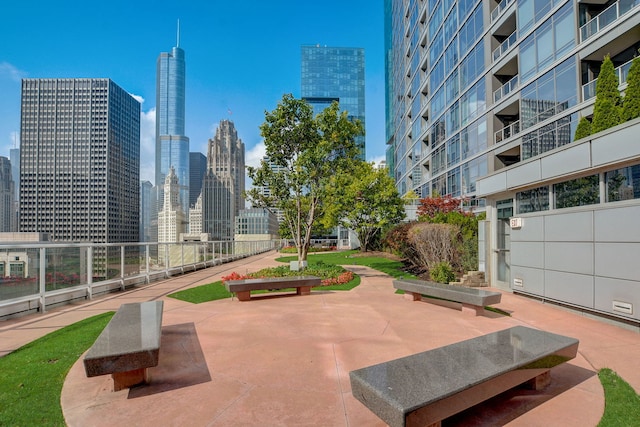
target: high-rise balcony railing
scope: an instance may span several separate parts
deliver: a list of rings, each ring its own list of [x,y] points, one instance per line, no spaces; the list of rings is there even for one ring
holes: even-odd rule
[[[597,78],[582,86],[582,90],[583,102],[596,96],[596,90]],[[629,71],[632,61],[631,60],[614,69],[617,74],[619,83],[621,85],[626,84]]]
[[[275,249],[281,246],[281,240],[263,241],[221,241],[165,243],[124,243],[120,244],[60,243],[0,244],[0,318],[33,311],[45,312],[48,306],[79,299],[89,299],[98,294],[124,289],[131,286],[148,283],[174,275],[209,267]]]
[[[494,140],[496,144],[505,140],[521,132],[520,124],[520,120],[514,122],[507,126],[494,133]]]
[[[516,0],[504,0],[498,4],[498,6],[491,11],[491,22],[493,23],[504,11],[511,4]]]
[[[619,18],[640,4],[640,0],[619,0],[600,13],[585,24],[580,29],[580,40],[583,42],[603,29],[613,23]]]
[[[520,76],[516,75],[507,82],[493,93],[494,103],[496,103],[501,99],[518,88],[519,84],[519,77]]]
[[[493,62],[497,61],[513,44],[515,44],[518,39],[517,29],[512,34],[503,41],[498,48],[495,49],[492,54]]]

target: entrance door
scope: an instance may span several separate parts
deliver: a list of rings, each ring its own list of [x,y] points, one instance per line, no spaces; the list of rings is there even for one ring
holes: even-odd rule
[[[496,276],[496,287],[504,289],[511,289],[510,268],[510,234],[511,230],[510,225],[510,217],[513,216],[513,199],[505,199],[507,200],[498,201],[496,205],[497,210],[496,239],[496,246],[494,250],[496,254],[497,267]]]

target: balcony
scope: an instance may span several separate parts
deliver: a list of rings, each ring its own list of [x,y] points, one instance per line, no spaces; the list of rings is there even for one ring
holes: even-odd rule
[[[520,120],[514,122],[507,126],[494,133],[494,141],[496,144],[505,140],[521,132],[520,125]]]
[[[597,78],[582,86],[582,100],[585,101],[595,97],[596,91]],[[621,86],[626,83],[629,71],[632,61],[632,60],[621,65],[614,70],[617,74],[619,83]]]
[[[640,0],[619,0],[603,11],[580,28],[580,41],[583,42],[604,28],[615,22],[619,18],[640,4]]]
[[[491,21],[492,23],[500,17],[503,12],[507,9],[507,7],[511,5],[516,0],[504,0],[498,4],[498,6],[491,11]]]
[[[516,75],[493,93],[494,103],[496,103],[501,99],[509,94],[519,87],[519,77],[520,76]]]
[[[494,63],[506,52],[507,52],[510,47],[515,44],[518,39],[517,29],[502,42],[501,45],[492,52],[492,59]]]

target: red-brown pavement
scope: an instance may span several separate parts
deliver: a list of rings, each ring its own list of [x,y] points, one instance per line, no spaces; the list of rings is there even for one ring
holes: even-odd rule
[[[179,276],[80,304],[0,323],[0,356],[51,331],[98,313],[119,308],[121,303],[160,299],[165,300],[160,365],[151,369],[152,384],[112,393],[110,376],[86,378],[81,358],[71,369],[63,387],[61,401],[65,418],[69,426],[110,426],[123,424],[141,426],[382,426],[386,425],[350,394],[349,371],[514,326],[524,325],[580,339],[578,357],[552,370],[552,384],[540,393],[519,389],[503,394],[448,421],[445,425],[596,426],[604,410],[604,396],[596,371],[604,366],[613,369],[640,393],[640,333],[504,291],[499,308],[512,314],[508,317],[485,311],[485,315],[476,317],[462,312],[456,303],[412,302],[394,292],[391,277],[363,266],[349,267],[362,277],[362,284],[349,292],[315,291],[309,296],[282,295],[258,297],[246,302],[226,299],[195,305],[166,297],[170,292],[214,281],[231,272],[245,273],[276,265],[277,253],[273,252]]]

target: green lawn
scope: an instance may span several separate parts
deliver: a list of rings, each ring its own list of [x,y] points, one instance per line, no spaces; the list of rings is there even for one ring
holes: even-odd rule
[[[638,426],[640,426],[640,397],[631,386],[610,369],[604,368],[599,371],[598,375],[605,392],[605,411],[598,427]]]
[[[60,404],[60,396],[64,380],[71,367],[92,344],[114,314],[109,312],[86,319],[51,333],[24,346],[0,359],[0,426],[64,426],[65,422]]]

